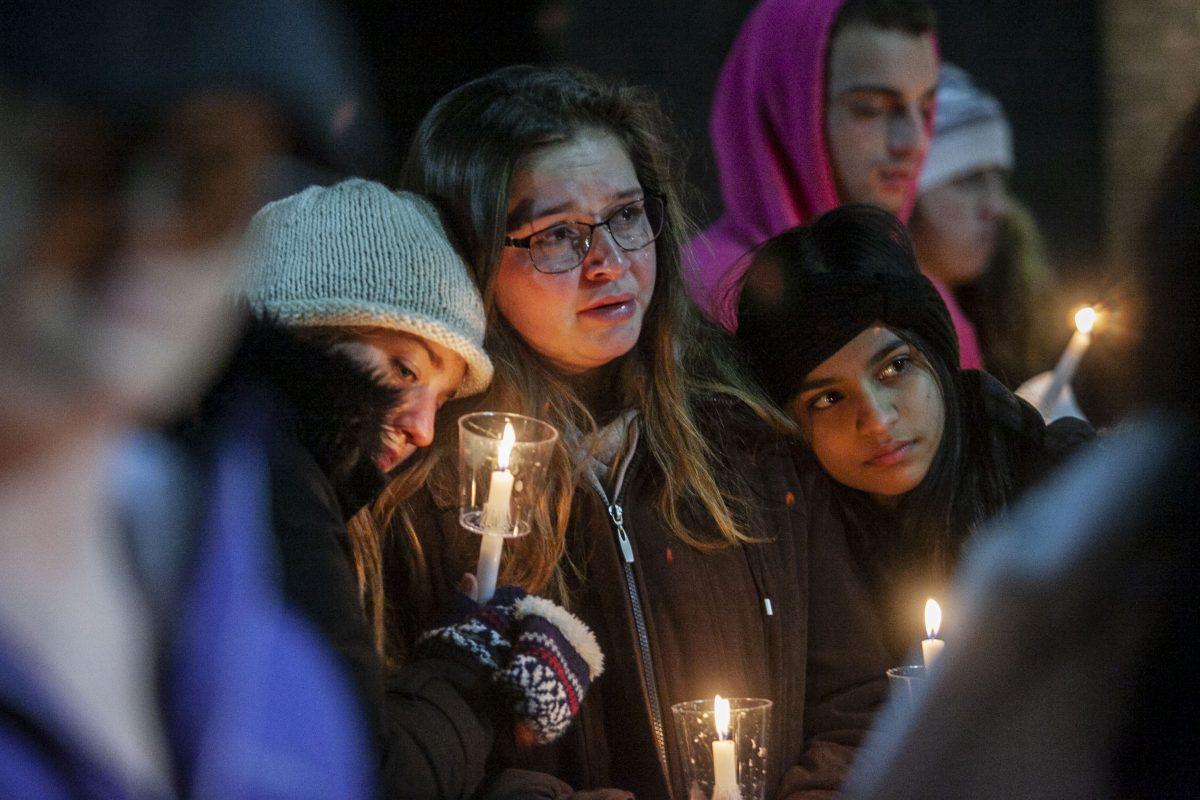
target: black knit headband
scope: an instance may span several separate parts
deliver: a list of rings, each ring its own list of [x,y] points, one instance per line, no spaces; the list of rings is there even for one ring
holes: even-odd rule
[[[906,275],[842,271],[816,274],[792,272],[783,277],[787,288],[777,296],[765,297],[752,291],[742,296],[738,337],[754,372],[772,399],[782,407],[798,393],[809,373],[876,322],[913,332],[933,351],[924,355],[942,360],[951,372],[958,368],[959,360],[957,338],[948,312],[934,285],[921,274]]]

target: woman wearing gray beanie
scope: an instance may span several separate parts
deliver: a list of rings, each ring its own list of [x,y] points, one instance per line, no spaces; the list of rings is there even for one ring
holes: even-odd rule
[[[527,629],[554,638],[566,663],[587,663],[576,691],[585,692],[590,671],[598,674],[600,657],[588,629],[573,626],[566,611],[505,588],[484,608],[462,596],[401,667],[387,662],[383,608],[407,603],[406,597],[385,596],[380,565],[380,538],[365,509],[393,505],[424,481],[423,450],[433,442],[435,417],[445,400],[477,394],[491,382],[492,363],[483,349],[483,304],[434,207],[422,197],[353,178],[331,187],[313,187],[263,207],[252,220],[244,249],[241,294],[252,312],[248,330],[229,370],[208,401],[216,404],[249,381],[267,395],[276,411],[268,450],[273,493],[272,506],[286,599],[307,617],[337,652],[354,684],[379,751],[384,797],[467,797],[478,785],[495,730],[504,723],[539,728],[556,709],[540,708],[517,677],[522,635]]]

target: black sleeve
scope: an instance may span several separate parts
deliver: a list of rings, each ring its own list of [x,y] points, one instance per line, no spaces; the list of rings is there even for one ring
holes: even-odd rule
[[[975,425],[982,421],[987,429],[979,433],[993,443],[992,451],[998,468],[1011,471],[1014,476],[1016,495],[1039,483],[1096,435],[1092,426],[1084,420],[1072,417],[1063,417],[1046,424],[1041,415],[1032,405],[1017,396],[985,371],[963,370],[962,375],[968,416],[976,418]]]
[[[481,665],[442,658],[413,658],[387,678],[383,725],[384,747],[381,781],[385,800],[428,798],[463,798],[486,795],[488,781],[495,779],[496,765],[489,762],[496,739],[498,725],[507,725],[512,718],[492,681],[493,671]],[[411,653],[421,632],[436,623],[451,591],[447,565],[436,554],[445,555],[449,547],[432,545],[448,532],[442,528],[443,516],[427,491],[421,491],[407,501],[407,518],[423,541],[431,545],[423,551],[435,555],[424,562],[423,568],[415,571],[406,563],[408,538],[402,531],[393,531],[385,553],[389,633],[406,653]],[[461,531],[455,523],[448,531]]]
[[[360,700],[373,741],[378,741],[384,693],[383,671],[359,597],[347,530],[331,484],[305,449],[296,440],[283,436],[275,437],[270,448],[273,520],[279,547],[285,600],[300,611],[336,651],[349,675]]]
[[[779,796],[792,799],[834,797],[887,692],[886,670],[892,665],[881,621],[868,585],[849,547],[844,525],[832,504],[820,508],[808,530],[808,655],[805,686],[804,749],[798,762],[786,771]]]
[[[385,751],[382,776],[383,796],[386,800],[428,798],[466,798],[472,796],[483,781],[488,758],[495,739],[494,719],[504,718],[497,692],[491,684],[491,672],[480,665],[473,667],[441,659],[421,659],[406,665],[388,680],[384,721]]]
[[[1087,421],[1073,417],[1064,417],[1055,420],[1045,427],[1044,446],[1048,460],[1055,466],[1073,455],[1080,447],[1096,438],[1096,432]]]

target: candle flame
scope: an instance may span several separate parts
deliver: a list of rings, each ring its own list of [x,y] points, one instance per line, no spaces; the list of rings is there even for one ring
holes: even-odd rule
[[[723,698],[718,694],[714,700],[714,711],[715,725],[718,735],[721,740],[727,739],[729,734],[730,720],[730,704],[728,700]]]
[[[1080,332],[1085,334],[1090,333],[1097,319],[1097,312],[1090,306],[1086,306],[1078,311],[1074,316],[1076,327]]]
[[[497,466],[499,471],[507,471],[509,467],[510,456],[515,443],[515,432],[511,422],[506,421],[505,427],[503,433],[498,449],[497,458]]]
[[[938,603],[934,599],[930,598],[927,602],[925,608],[925,625],[928,637],[931,639],[936,638],[942,622],[942,612]]]

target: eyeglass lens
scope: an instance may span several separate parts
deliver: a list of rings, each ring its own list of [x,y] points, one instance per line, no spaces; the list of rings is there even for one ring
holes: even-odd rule
[[[599,223],[591,224],[575,222],[565,222],[551,227],[533,236],[530,241],[530,254],[535,266],[541,271],[550,273],[568,271],[579,265],[587,255],[598,227],[606,227],[617,245],[627,251],[639,250],[654,241],[661,231],[663,218],[663,201],[654,195],[623,206],[607,219]]]

